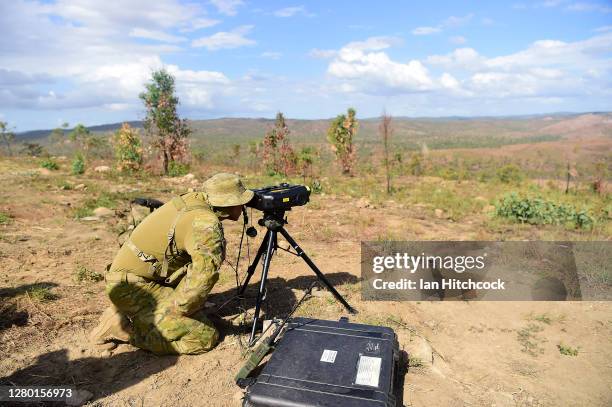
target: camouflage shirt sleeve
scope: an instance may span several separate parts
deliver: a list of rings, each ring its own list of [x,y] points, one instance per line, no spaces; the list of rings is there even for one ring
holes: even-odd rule
[[[188,315],[200,309],[209,293],[219,277],[218,273],[225,256],[225,242],[221,223],[213,213],[204,213],[193,218],[191,229],[186,232],[184,243],[186,251],[191,257],[192,262],[187,268],[186,274],[175,289],[173,296],[174,305],[181,314]]]

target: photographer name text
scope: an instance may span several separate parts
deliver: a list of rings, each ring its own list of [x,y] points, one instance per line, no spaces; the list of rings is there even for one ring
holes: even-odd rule
[[[402,278],[391,281],[380,278],[373,279],[371,283],[375,290],[479,290],[505,290],[505,281],[498,279],[494,281],[483,281],[487,255],[475,256],[427,255],[423,253],[416,255],[405,253],[395,253],[394,255],[382,256],[376,256],[372,258],[372,272],[376,275],[386,272],[393,272],[396,277],[398,271],[405,272],[416,277],[415,273],[426,270],[438,272],[438,278],[432,278],[434,275],[418,278]],[[441,272],[456,274],[458,278],[442,277]],[[466,272],[471,274],[465,276]]]

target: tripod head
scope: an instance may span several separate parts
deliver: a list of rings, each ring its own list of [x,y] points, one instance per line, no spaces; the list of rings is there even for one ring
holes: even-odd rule
[[[264,211],[264,214],[262,218],[257,221],[260,226],[265,226],[268,230],[277,231],[283,227],[287,222],[285,215],[285,210],[277,210],[275,211]]]
[[[258,220],[258,225],[265,227],[269,230],[277,231],[284,226],[287,222],[285,215],[285,210],[268,210],[263,212],[263,217]],[[250,237],[253,238],[257,236],[257,230],[252,226],[247,228],[245,233]],[[246,208],[243,208],[244,225],[248,225],[248,216],[246,212]]]

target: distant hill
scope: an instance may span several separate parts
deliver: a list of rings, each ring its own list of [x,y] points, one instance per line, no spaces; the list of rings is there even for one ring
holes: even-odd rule
[[[612,136],[612,113],[553,113],[555,114],[504,117],[467,117],[421,118],[393,117],[394,141],[415,146],[425,143],[431,148],[480,147],[535,141],[551,141],[561,138],[583,136]],[[260,118],[221,118],[206,120],[193,120],[189,122],[193,130],[193,142],[195,146],[214,144],[240,144],[253,140],[261,140],[263,136],[274,124],[274,119]],[[291,131],[291,140],[296,143],[318,143],[325,142],[326,133],[331,119],[304,120],[298,119],[288,119],[287,123]],[[358,142],[367,144],[378,140],[378,128],[379,118],[365,118],[360,120]],[[44,140],[52,130],[37,130],[17,134],[18,141]],[[113,132],[120,128],[121,122],[88,127],[95,133]],[[130,121],[129,125],[139,128],[143,127],[142,121]]]
[[[23,132],[16,133],[17,141],[23,142],[27,141],[31,141],[48,137],[53,130],[54,129],[47,129],[45,130],[35,130]],[[120,128],[123,122],[119,123],[115,123],[99,125],[88,127],[89,130],[93,132],[102,132],[115,131]],[[129,121],[127,122],[131,127],[143,128],[142,121]],[[64,133],[68,133],[73,129],[66,129]]]

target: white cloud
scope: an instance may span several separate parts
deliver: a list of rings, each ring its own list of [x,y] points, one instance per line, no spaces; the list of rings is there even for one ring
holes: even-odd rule
[[[154,40],[162,42],[174,43],[183,42],[187,40],[186,38],[165,33],[164,31],[151,30],[140,28],[135,28],[130,31],[129,36],[132,37],[148,39]]]
[[[566,11],[579,12],[597,12],[607,14],[612,12],[612,7],[608,4],[603,4],[591,2],[571,2],[568,0],[548,0],[540,2],[533,3],[529,6],[521,3],[513,5],[513,8],[518,9],[526,9],[530,7],[535,9],[542,8],[555,8],[563,6]]]
[[[612,51],[612,33],[593,37],[584,41],[568,42],[553,40],[537,40],[524,50],[512,54],[489,58],[481,55],[473,48],[462,48],[442,56],[438,55],[430,56],[426,60],[429,65],[451,70],[464,77],[462,85],[465,89],[480,95],[485,94],[492,97],[565,97],[569,95],[582,95],[599,94],[610,91],[610,85],[604,78],[612,73],[612,61],[607,57]]]
[[[443,28],[439,27],[434,27],[425,26],[421,27],[418,27],[412,30],[412,34],[415,35],[429,35],[441,32]]]
[[[219,13],[231,16],[237,15],[237,8],[245,4],[242,0],[210,0],[210,3],[214,5],[217,9]]]
[[[480,69],[484,63],[484,58],[479,55],[477,51],[471,48],[459,48],[446,55],[433,55],[426,58],[426,62],[431,65],[439,66],[445,69],[452,69],[475,70]]]
[[[352,42],[346,45],[343,49],[350,50],[358,50],[362,51],[373,50],[380,50],[392,47],[398,45],[402,44],[403,40],[399,37],[383,36],[378,36],[374,37],[370,37],[364,41],[360,41]]]
[[[597,32],[601,32],[601,33],[605,32],[612,31],[612,25],[608,25],[600,27],[599,27],[593,30],[593,31]]]
[[[435,26],[424,26],[418,27],[412,30],[411,33],[418,36],[429,35],[439,33],[446,29],[460,27],[465,25],[469,23],[472,19],[475,14],[471,13],[464,16],[451,16],[449,17],[439,24]]]
[[[263,58],[267,58],[271,59],[276,60],[280,59],[282,57],[282,53],[278,52],[271,51],[267,51],[262,53],[259,55]]]
[[[465,37],[461,36],[454,36],[449,38],[449,41],[454,44],[459,45],[465,44],[467,41]]]
[[[376,93],[415,92],[427,90],[434,86],[428,71],[419,61],[413,60],[405,64],[392,61],[384,52],[367,52],[371,51],[378,51],[389,47],[394,42],[385,37],[373,37],[361,42],[353,42],[340,49],[337,56],[330,64],[328,68],[328,73],[335,78],[348,81],[340,86],[345,91],[351,91],[359,89],[363,91]]]
[[[612,76],[612,61],[608,58],[612,50],[612,32],[582,41],[568,42],[553,40],[536,41],[523,50],[512,54],[490,57],[482,55],[472,48],[459,48],[446,55],[432,55],[422,60],[413,60],[406,62],[392,60],[380,47],[373,49],[351,45],[373,43],[370,39],[360,43],[351,43],[342,48],[328,66],[328,73],[337,81],[336,88],[340,91],[372,95],[431,94],[433,98],[443,96],[473,100],[501,100],[505,98],[542,101],[592,96],[602,98],[612,94],[608,78]]]
[[[473,12],[468,14],[464,16],[462,16],[456,17],[458,16],[451,16],[446,19],[442,24],[443,29],[444,28],[451,28],[463,26],[467,24],[471,21],[474,16]]]
[[[195,23],[202,25],[205,17],[202,10],[193,5],[184,5],[173,0],[159,0],[153,3],[139,0],[123,1],[120,7],[104,2],[76,0],[70,3],[62,0],[52,4],[18,1],[4,7],[0,17],[0,46],[3,56],[0,66],[0,107],[16,109],[68,109],[99,108],[107,111],[130,110],[134,115],[142,109],[138,96],[149,79],[152,70],[164,67],[163,56],[168,52],[181,51],[174,45],[161,44],[149,45],[138,44],[133,38],[146,38],[164,42],[182,42],[183,38],[169,33],[195,28]],[[177,90],[183,106],[212,107],[215,102],[232,83],[223,73],[203,70],[182,70],[174,65],[167,68],[177,77]],[[29,27],[26,33],[22,27]]]
[[[567,6],[566,9],[571,11],[586,12],[598,12],[606,14],[612,13],[612,7],[609,5],[605,5],[593,3],[581,2],[576,2],[578,3],[573,3]]]
[[[207,37],[203,37],[192,41],[192,47],[204,47],[209,50],[232,49],[244,46],[250,46],[256,44],[256,41],[245,37],[252,29],[252,25],[239,27],[229,32],[219,32]]]
[[[316,48],[309,51],[308,55],[313,58],[322,59],[328,59],[333,57],[337,55],[337,51],[335,50],[330,50],[316,49]]]
[[[220,23],[220,20],[212,19],[204,17],[200,17],[202,18],[197,18],[191,21],[190,27],[182,28],[180,32],[190,32],[214,26]]]
[[[190,3],[185,5],[178,0],[161,0],[152,2],[147,0],[136,0],[122,1],[119,7],[115,2],[92,0],[59,0],[55,3],[46,5],[34,3],[29,5],[38,14],[57,15],[64,19],[77,22],[89,28],[97,27],[109,30],[130,28],[135,26],[151,28],[156,27],[167,28],[177,26],[190,26],[191,21],[205,12],[198,5]]]
[[[274,16],[283,18],[292,17],[296,15],[301,14],[305,16],[310,17],[314,16],[314,14],[308,12],[304,6],[301,5],[299,6],[288,7],[277,10],[273,14]]]

